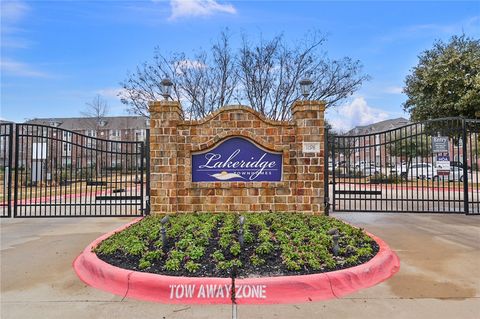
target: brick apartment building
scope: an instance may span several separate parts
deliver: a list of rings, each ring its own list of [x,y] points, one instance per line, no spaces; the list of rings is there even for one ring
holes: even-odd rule
[[[89,176],[111,174],[112,170],[122,173],[138,171],[141,164],[139,154],[138,144],[128,143],[135,141],[145,141],[147,137],[148,119],[140,116],[117,116],[113,117],[93,118],[84,117],[74,118],[44,118],[28,120],[22,127],[17,145],[19,157],[18,161],[19,167],[27,168],[27,173],[33,176],[28,178],[34,182],[72,179],[85,175]],[[15,127],[20,130],[20,125]]]
[[[358,137],[351,141],[352,145],[347,145],[347,147],[351,149],[349,159],[339,159],[348,161],[349,160],[351,164],[359,165],[361,163],[375,163],[378,165],[385,165],[385,159],[390,157],[389,145],[387,142],[395,139],[397,137],[392,133],[381,133],[386,131],[393,130],[397,128],[402,127],[411,123],[410,121],[404,118],[397,118],[383,121],[364,126],[358,126],[349,131],[344,135],[348,136],[369,135],[364,137]],[[394,157],[391,162],[395,162]]]
[[[406,158],[402,157],[398,158],[391,154],[394,144],[390,142],[405,139],[409,139],[422,145],[421,143],[428,143],[419,134],[422,130],[423,124],[408,126],[411,122],[404,118],[397,118],[383,121],[364,126],[358,126],[347,132],[344,136],[357,136],[354,138],[344,140],[350,145],[343,145],[344,152],[340,151],[337,156],[336,161],[344,161],[349,162],[350,166],[362,166],[369,163],[384,167],[406,161]],[[470,131],[467,134],[467,164],[470,168],[473,165],[480,166],[479,160],[471,156],[476,152],[480,145],[478,132]],[[463,142],[460,136],[450,137],[449,146],[450,161],[463,162]],[[419,157],[413,160],[420,163],[425,162],[429,163],[435,160],[435,156],[428,156],[424,157]],[[461,127],[456,121],[452,128],[459,135]],[[398,130],[396,129],[406,126],[406,128]],[[424,145],[425,149],[430,146]]]
[[[26,122],[28,124],[36,124],[58,128],[71,131],[91,137],[120,141],[145,141],[146,137],[146,131],[149,125],[148,123],[148,119],[142,116],[117,116],[113,117],[93,118],[86,117],[70,118],[43,118],[33,119]]]

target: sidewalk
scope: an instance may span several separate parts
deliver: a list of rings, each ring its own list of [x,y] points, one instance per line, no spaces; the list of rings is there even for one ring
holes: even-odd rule
[[[238,318],[433,318],[480,318],[480,216],[448,215],[380,214],[336,214],[337,217],[364,228],[386,241],[400,255],[401,269],[394,277],[384,283],[338,300],[292,305],[250,306],[238,306]],[[1,313],[1,318],[156,318],[231,318],[231,306],[162,305],[132,300],[125,300],[87,286],[77,278],[71,266],[72,261],[90,242],[104,233],[132,220],[132,218],[64,218],[58,219],[1,219]]]

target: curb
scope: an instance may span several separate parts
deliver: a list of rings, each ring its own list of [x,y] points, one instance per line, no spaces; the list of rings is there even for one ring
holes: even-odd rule
[[[183,277],[168,276],[127,270],[110,265],[99,259],[92,251],[101,241],[141,220],[142,216],[121,227],[98,238],[85,248],[83,252],[74,260],[73,267],[79,278],[88,285],[123,297],[169,304],[231,304],[231,278]],[[365,288],[373,286],[393,276],[399,269],[400,265],[399,258],[381,239],[367,232],[370,237],[376,241],[379,246],[379,251],[372,259],[365,263],[351,268],[325,273],[308,275],[250,278],[240,279],[235,280],[237,304],[284,304],[323,300],[338,298]]]

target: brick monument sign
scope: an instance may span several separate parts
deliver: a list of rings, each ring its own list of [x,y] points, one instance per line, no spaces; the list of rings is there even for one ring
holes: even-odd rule
[[[183,120],[181,106],[178,102],[162,101],[150,103],[150,125],[151,213],[198,212],[249,212],[282,211],[318,213],[324,213],[324,117],[325,103],[318,101],[296,101],[291,108],[292,117],[290,121],[271,121],[252,109],[244,106],[227,106],[198,121]]]

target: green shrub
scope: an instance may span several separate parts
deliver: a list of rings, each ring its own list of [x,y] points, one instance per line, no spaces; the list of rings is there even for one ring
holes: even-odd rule
[[[240,254],[241,250],[241,246],[239,242],[233,242],[235,243],[231,245],[230,250],[231,254],[234,256],[238,256]]]
[[[273,251],[274,247],[272,243],[270,242],[263,242],[256,248],[255,252],[258,254],[264,254],[262,255],[268,254]]]
[[[259,257],[259,256],[255,254],[250,257],[250,262],[251,260],[252,265],[256,266],[260,266],[265,264],[265,260]]]
[[[370,183],[373,184],[395,184],[400,182],[401,181],[398,176],[394,175],[390,175],[390,176],[383,174],[376,174],[371,177],[370,178]]]
[[[141,259],[139,263],[139,269],[143,270],[144,269],[151,267],[151,263],[149,261],[142,259]]]
[[[188,272],[193,273],[197,271],[201,266],[201,264],[193,262],[194,261],[189,261],[185,264],[185,268]]]
[[[160,222],[163,216],[150,216],[103,241],[94,251],[101,256],[114,256],[121,259],[131,256],[138,261],[137,269],[162,269],[168,272],[179,272],[198,273],[204,263],[213,263],[216,269],[222,273],[228,272],[234,267],[241,269],[243,265],[240,258],[260,270],[270,260],[280,257],[281,268],[294,272],[301,271],[324,271],[346,266],[352,266],[373,256],[372,240],[362,229],[353,227],[331,217],[289,213],[253,213],[244,215],[243,233],[245,246],[241,247],[238,238],[238,215],[232,214],[173,214],[165,226],[169,245],[164,249],[160,231],[162,227]],[[332,229],[338,229],[340,251],[336,257],[332,256],[333,238],[327,233]],[[205,255],[210,249],[214,249],[210,255]],[[213,234],[219,237],[213,238]]]
[[[187,251],[188,256],[193,260],[198,260],[202,258],[200,257],[203,257],[205,250],[205,248],[200,246],[190,246],[188,250]]]
[[[180,266],[181,262],[179,259],[175,258],[169,258],[165,263],[165,270],[172,271],[178,271],[180,270]]]
[[[216,250],[212,255],[211,253],[212,258],[217,262],[224,261],[225,259],[224,255],[223,254],[220,250]]]

